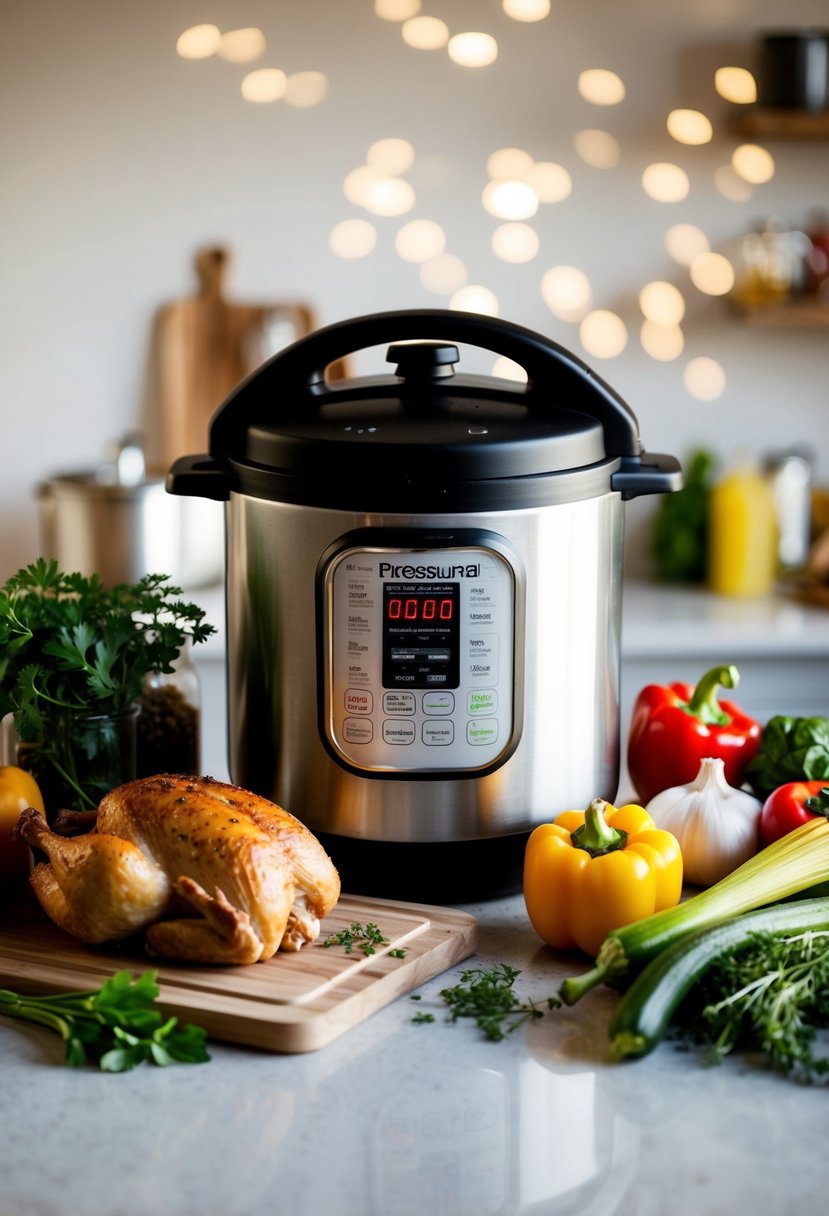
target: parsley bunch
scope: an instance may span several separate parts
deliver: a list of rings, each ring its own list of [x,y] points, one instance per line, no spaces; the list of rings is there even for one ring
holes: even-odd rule
[[[105,587],[99,577],[59,571],[57,562],[40,558],[9,579],[0,591],[0,716],[12,712],[17,733],[23,742],[42,742],[49,752],[42,758],[58,771],[82,807],[93,807],[104,790],[86,790],[74,774],[73,748],[78,750],[78,739],[60,741],[68,719],[81,714],[112,715],[131,706],[142,690],[146,676],[152,672],[169,673],[188,637],[195,643],[204,641],[215,629],[204,622],[204,611],[179,599],[180,589],[170,585],[167,575],[147,574],[137,584]],[[82,742],[81,749],[89,750],[95,743]]]
[[[155,1005],[159,990],[156,981],[157,971],[151,970],[133,979],[126,969],[115,974],[96,991],[67,993],[35,997],[0,989],[0,1013],[44,1026],[60,1034],[66,1045],[65,1064],[78,1066],[91,1057],[103,1072],[124,1072],[146,1060],[162,1066],[174,1063],[200,1063],[210,1059],[205,1047],[206,1031],[194,1025],[180,1025],[175,1017],[167,1019]]]

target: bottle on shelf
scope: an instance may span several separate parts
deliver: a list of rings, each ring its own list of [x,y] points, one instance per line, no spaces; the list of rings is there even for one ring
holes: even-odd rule
[[[732,597],[764,597],[772,591],[778,568],[778,531],[774,496],[771,486],[750,454],[740,451],[724,476],[714,485],[711,494],[709,524],[709,585],[716,594]]]

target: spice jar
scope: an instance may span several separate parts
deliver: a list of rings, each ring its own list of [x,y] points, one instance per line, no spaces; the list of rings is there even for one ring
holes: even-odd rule
[[[188,639],[175,662],[171,673],[149,673],[138,701],[140,708],[137,727],[137,770],[139,778],[160,773],[198,774],[200,770],[200,688],[198,674],[192,660],[191,644]]]

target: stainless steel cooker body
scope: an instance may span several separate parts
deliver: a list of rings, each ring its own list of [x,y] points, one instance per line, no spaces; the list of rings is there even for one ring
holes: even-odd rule
[[[673,458],[644,453],[630,407],[573,355],[532,331],[472,314],[426,310],[359,318],[318,331],[283,351],[241,385],[211,421],[209,455],[183,458],[170,470],[168,490],[225,501],[229,762],[234,781],[274,799],[330,839],[395,846],[517,840],[558,810],[616,794],[619,757],[619,644],[624,499],[679,488],[682,474]],[[485,348],[524,366],[527,383],[455,374],[457,341]],[[352,352],[389,342],[395,373],[329,384],[324,369]]]
[[[449,528],[445,517],[360,514],[309,508],[232,494],[227,510],[228,709],[230,770],[235,783],[262,791],[298,814],[313,830],[379,841],[448,841],[526,832],[560,808],[585,806],[592,797],[615,795],[619,762],[619,634],[623,509],[617,492],[536,509],[459,515]],[[368,769],[336,753],[326,732],[328,646],[323,555],[346,538],[374,533],[365,543],[413,562],[427,535],[446,538],[439,543],[450,561],[455,545],[450,534],[466,534],[462,549],[476,536],[506,555],[515,575],[510,688],[502,690],[498,710],[509,723],[493,768],[481,772],[475,746],[464,743],[470,719],[455,689],[453,711],[447,718],[466,751],[452,764],[445,760],[439,743],[419,771],[410,771],[411,742],[395,743],[389,760],[398,770]],[[408,718],[384,711],[382,690],[371,688],[372,710],[365,718],[375,737],[399,721],[420,736],[431,720],[418,709]],[[420,702],[426,694],[420,687],[411,695]]]

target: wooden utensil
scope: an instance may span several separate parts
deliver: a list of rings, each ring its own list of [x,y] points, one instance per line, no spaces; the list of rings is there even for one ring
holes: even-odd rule
[[[33,901],[0,913],[0,985],[26,993],[93,990],[117,970],[157,967],[161,1006],[172,1015],[203,1026],[211,1037],[282,1053],[302,1053],[319,1049],[384,1006],[473,953],[477,943],[477,924],[472,916],[454,909],[345,895],[323,924],[318,940],[295,954],[278,954],[266,962],[241,967],[205,967],[149,958],[133,946],[88,947],[59,930]],[[355,923],[373,922],[389,941],[367,957],[357,945],[349,955],[340,945],[324,947],[325,938]],[[404,958],[395,958],[392,950],[405,950]]]
[[[208,421],[222,401],[240,381],[276,351],[271,336],[278,325],[284,345],[316,329],[315,313],[308,304],[296,301],[253,304],[230,302],[224,292],[230,257],[228,250],[218,246],[201,249],[194,260],[200,286],[196,295],[170,303],[158,314],[156,336],[158,354],[159,404],[159,464],[165,469],[179,456],[208,451]]]

